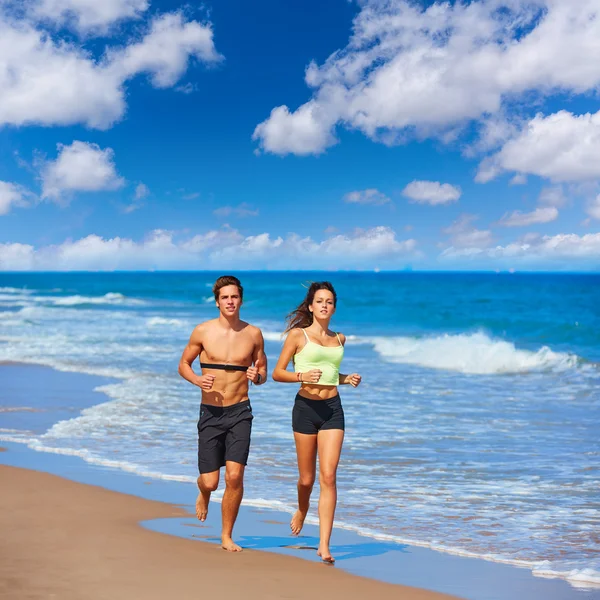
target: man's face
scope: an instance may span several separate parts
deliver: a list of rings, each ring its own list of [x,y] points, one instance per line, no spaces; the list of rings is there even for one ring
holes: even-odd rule
[[[242,302],[237,285],[228,285],[220,289],[219,293],[219,297],[216,304],[222,315],[229,317],[234,316],[238,313]]]

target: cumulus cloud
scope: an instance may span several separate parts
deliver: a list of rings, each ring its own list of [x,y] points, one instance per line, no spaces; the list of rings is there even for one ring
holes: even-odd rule
[[[594,199],[589,201],[586,207],[586,213],[591,217],[596,220],[600,220],[600,194]]]
[[[462,193],[460,188],[447,183],[441,184],[440,182],[428,181],[419,181],[415,180],[407,185],[402,192],[404,196],[409,198],[411,202],[415,203],[437,205],[455,202],[460,198]]]
[[[344,202],[354,204],[361,204],[382,205],[390,202],[390,198],[378,190],[373,188],[365,190],[348,192],[344,197]]]
[[[418,257],[415,240],[398,240],[394,231],[386,227],[377,227],[367,230],[358,230],[349,235],[339,234],[319,241],[293,234],[284,237],[264,233],[245,237],[236,230],[226,227],[184,239],[178,239],[172,231],[156,230],[140,242],[118,237],[106,239],[94,234],[75,241],[68,240],[57,246],[50,246],[37,249],[19,244],[0,244],[0,268],[6,270],[93,270],[179,268],[185,269],[212,268],[238,268],[297,269],[299,261],[305,269],[372,268],[376,265],[397,267],[403,259]]]
[[[5,271],[22,271],[35,270],[35,250],[33,246],[19,243],[0,243],[0,270]]]
[[[124,183],[124,179],[118,176],[114,162],[114,154],[111,148],[102,149],[97,145],[79,141],[74,141],[70,146],[58,145],[59,154],[56,160],[45,163],[42,169],[42,197],[56,201],[63,201],[71,192],[84,191],[88,192],[119,189]]]
[[[0,181],[0,216],[8,214],[13,207],[23,207],[28,206],[35,197],[29,190],[22,186],[11,182]]]
[[[600,61],[598,0],[567,2],[560,0],[482,0],[478,2],[436,2],[427,6],[407,0],[364,0],[354,21],[352,34],[346,47],[335,52],[322,64],[311,63],[306,70],[305,81],[313,91],[310,99],[294,111],[282,105],[273,109],[270,116],[255,129],[254,138],[265,151],[276,153],[317,154],[336,142],[335,129],[339,126],[360,131],[373,140],[391,143],[404,140],[408,131],[423,136],[442,136],[473,121],[485,124],[534,92],[539,99],[560,92],[582,93],[596,89],[600,82],[600,71],[596,68]],[[483,135],[498,141],[505,133],[502,125]],[[557,176],[561,176],[561,169],[556,164]]]
[[[490,181],[505,171],[513,171],[540,176],[558,182],[578,182],[600,178],[600,112],[593,114],[575,115],[564,110],[548,116],[538,114],[512,139],[507,142],[498,153],[482,162],[477,177],[477,181],[484,182]]]
[[[458,261],[462,264],[474,263],[478,264],[518,265],[543,268],[548,266],[568,268],[575,264],[592,268],[597,267],[600,256],[600,233],[581,235],[574,234],[560,234],[553,236],[530,237],[528,241],[524,241],[488,248],[459,248],[451,247],[444,250],[439,257],[443,260],[449,260]]]
[[[246,203],[243,203],[235,207],[229,206],[220,207],[212,212],[219,217],[225,217],[234,216],[242,218],[247,217],[258,216],[259,213],[258,209],[254,209]]]
[[[287,106],[280,106],[273,109],[269,118],[255,127],[252,139],[259,142],[261,147],[264,151],[278,154],[288,154],[305,155],[322,153],[325,149],[335,144],[337,140],[331,129],[335,121],[324,109],[315,102],[308,102],[293,113],[290,112]]]
[[[475,215],[463,214],[448,227],[441,230],[446,234],[450,236],[452,246],[455,248],[484,248],[492,244],[493,236],[491,230],[478,230],[471,224],[479,218]]]
[[[22,5],[27,14],[31,17],[62,26],[70,27],[82,33],[88,33],[92,31],[104,32],[112,25],[122,20],[138,18],[148,9],[149,4],[148,0],[25,0]]]
[[[551,222],[557,219],[559,213],[555,207],[540,207],[529,213],[524,213],[518,210],[516,210],[509,214],[508,213],[503,216],[498,223],[498,225],[508,227],[520,227]]]
[[[54,36],[28,20],[10,18],[0,11],[0,125],[60,125],[83,124],[91,128],[106,129],[122,117],[126,109],[126,82],[140,73],[148,74],[154,87],[165,87],[174,85],[187,69],[190,58],[194,57],[207,63],[213,63],[221,59],[214,46],[212,29],[209,24],[185,20],[181,13],[168,13],[153,18],[146,35],[120,48],[110,47],[97,59],[75,42]],[[104,3],[96,2],[99,8]]]

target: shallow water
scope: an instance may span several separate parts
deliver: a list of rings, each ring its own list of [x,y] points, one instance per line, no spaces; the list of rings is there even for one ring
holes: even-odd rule
[[[349,336],[342,371],[362,373],[364,383],[357,389],[341,389],[347,422],[347,435],[338,480],[340,492],[337,524],[370,535],[530,567],[535,573],[565,577],[574,585],[600,585],[599,501],[600,447],[599,441],[600,277],[588,275],[376,274],[247,273],[241,276],[246,289],[243,317],[263,328],[271,368],[277,358],[284,315],[303,298],[302,282],[329,277],[336,286],[340,299],[334,325]],[[63,369],[116,377],[119,381],[101,388],[111,399],[42,431],[26,431],[9,425],[0,412],[0,438],[24,442],[37,449],[77,454],[89,461],[160,478],[195,480],[195,439],[199,392],[176,375],[177,362],[194,324],[216,315],[210,289],[214,273],[60,274],[5,274],[0,274],[0,359],[42,363]],[[295,491],[295,458],[290,424],[295,387],[272,383],[251,391],[255,420],[245,503],[292,510]]]

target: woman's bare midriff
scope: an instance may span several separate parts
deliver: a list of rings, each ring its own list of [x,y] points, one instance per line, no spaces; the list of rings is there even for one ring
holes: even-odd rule
[[[248,394],[249,382],[245,372],[235,371],[231,372],[215,369],[209,369],[203,368],[203,375],[208,374],[216,375],[211,391],[206,391],[202,390],[202,403],[209,405],[222,407],[231,406],[243,401],[248,400]]]
[[[327,400],[335,397],[338,393],[337,386],[313,385],[307,384],[303,384],[298,392],[300,396],[312,400]]]

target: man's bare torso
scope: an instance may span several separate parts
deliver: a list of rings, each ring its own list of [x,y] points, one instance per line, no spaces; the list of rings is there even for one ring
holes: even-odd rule
[[[201,363],[244,366],[248,367],[252,366],[256,348],[256,328],[240,320],[239,330],[225,329],[220,325],[218,319],[206,322],[203,326],[201,351],[199,357]],[[203,368],[202,375],[211,374],[215,376],[211,391],[202,391],[202,403],[217,406],[229,406],[248,399],[248,391],[249,383],[245,372]]]

